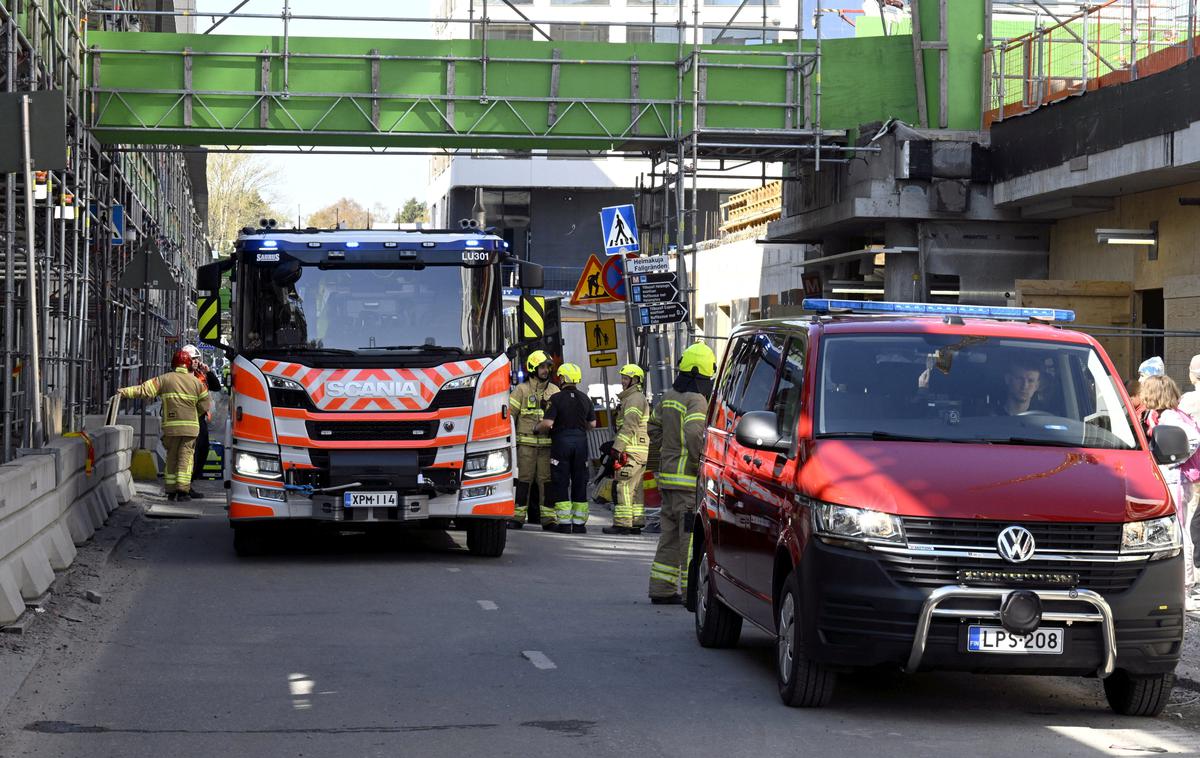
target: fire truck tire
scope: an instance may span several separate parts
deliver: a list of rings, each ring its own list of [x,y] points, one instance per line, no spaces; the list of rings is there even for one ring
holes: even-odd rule
[[[468,549],[471,554],[484,557],[498,557],[502,555],[505,548],[508,528],[506,520],[500,519],[477,519],[468,521],[465,525]]]
[[[253,524],[234,524],[233,529],[234,535],[233,544],[235,553],[240,557],[250,557],[262,555],[267,552],[268,543],[261,527]]]

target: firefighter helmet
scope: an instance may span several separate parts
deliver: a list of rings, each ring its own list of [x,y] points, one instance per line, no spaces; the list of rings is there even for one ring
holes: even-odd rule
[[[538,367],[545,364],[552,363],[552,359],[542,350],[536,350],[528,356],[526,363],[526,367],[528,371],[532,372],[536,371]]]
[[[619,375],[629,377],[637,380],[640,382],[644,381],[645,373],[641,367],[635,364],[630,363],[623,366],[619,371]]]
[[[714,352],[705,343],[695,343],[683,351],[679,363],[679,370],[685,374],[693,371],[703,377],[710,378],[716,374],[716,361]]]
[[[563,363],[558,370],[558,376],[562,378],[565,383],[570,384],[577,384],[581,381],[582,377],[581,369],[577,365],[570,363]]]
[[[174,353],[172,360],[172,368],[185,368],[190,369],[192,362],[192,358],[187,351],[180,349]]]
[[[183,346],[182,351],[186,353],[193,359],[197,359],[201,357],[199,349],[193,345],[190,344]]]

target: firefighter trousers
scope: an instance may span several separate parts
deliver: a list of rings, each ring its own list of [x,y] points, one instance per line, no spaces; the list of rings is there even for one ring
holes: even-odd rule
[[[645,463],[636,461],[631,458],[628,463],[619,470],[614,482],[614,510],[613,525],[620,527],[631,527],[644,524],[644,497],[643,490]]]
[[[196,437],[168,436],[163,438],[163,443],[166,450],[166,456],[164,480],[165,490],[168,494],[176,491],[186,493],[191,490],[192,473],[194,449]]]
[[[535,490],[536,501],[539,505],[541,524],[555,524],[554,511],[549,504],[547,486],[551,479],[551,450],[549,445],[541,446],[523,445],[517,444],[517,493],[513,519],[516,523],[523,524],[528,520],[528,512],[531,490]]]
[[[579,430],[565,430],[553,435],[551,449],[552,471],[552,487],[558,524],[586,525],[589,512],[587,492],[587,474],[588,446],[586,433]]]
[[[198,436],[195,439],[191,477],[193,481],[202,477],[208,457],[210,445],[209,440],[209,433],[208,424],[202,416],[200,419]]]
[[[692,540],[687,528],[692,519],[686,517],[695,510],[695,490],[661,489],[662,499],[660,515],[662,529],[650,572],[649,593],[651,598],[668,597],[687,591],[687,568],[690,561]]]

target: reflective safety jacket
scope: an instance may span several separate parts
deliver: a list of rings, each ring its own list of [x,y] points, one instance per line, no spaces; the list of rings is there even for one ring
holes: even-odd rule
[[[696,475],[702,448],[708,402],[702,394],[693,392],[682,393],[670,388],[665,394],[651,416],[650,425],[650,438],[660,439],[660,457],[656,474],[659,487],[663,489],[694,490],[697,483]]]
[[[549,398],[561,391],[551,381],[539,382],[534,375],[513,389],[509,399],[510,414],[515,423],[517,444],[541,447],[548,447],[551,443],[548,435],[534,433],[535,426],[543,419]]]
[[[639,463],[645,463],[649,452],[649,440],[647,429],[649,411],[647,401],[642,390],[635,385],[622,391],[618,396],[620,403],[620,414],[617,421],[618,430],[613,443],[613,452],[626,452],[629,457]]]
[[[209,391],[188,369],[180,367],[171,372],[151,379],[142,384],[119,389],[121,396],[128,399],[140,398],[149,399],[157,397],[162,400],[162,436],[167,437],[175,436],[194,437],[199,434],[199,419],[207,413],[210,407]]]

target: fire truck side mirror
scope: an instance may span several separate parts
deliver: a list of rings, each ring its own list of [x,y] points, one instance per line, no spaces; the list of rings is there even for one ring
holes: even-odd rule
[[[544,271],[542,266],[528,261],[520,261],[520,285],[522,289],[541,289],[544,285]]]
[[[220,330],[222,321],[221,294],[223,272],[232,266],[226,261],[222,261],[200,266],[197,270],[197,328],[199,341],[222,348],[230,358],[233,354],[233,348],[221,342]]]

